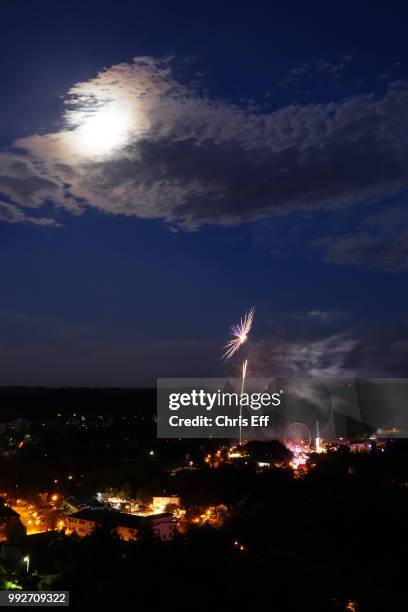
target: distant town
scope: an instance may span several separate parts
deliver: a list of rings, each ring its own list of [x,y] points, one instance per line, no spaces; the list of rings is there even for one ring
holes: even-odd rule
[[[308,579],[309,568],[314,564],[331,577],[316,597],[329,610],[363,610],[373,594],[360,576],[353,582],[354,551],[375,550],[376,564],[393,566],[396,550],[406,542],[404,510],[408,504],[408,446],[398,430],[381,430],[350,439],[323,440],[317,422],[313,432],[301,423],[293,423],[284,439],[265,441],[181,440],[157,440],[155,434],[155,410],[149,392],[126,392],[124,396],[134,402],[133,415],[118,392],[109,414],[104,405],[112,401],[112,393],[102,391],[31,393],[32,403],[43,402],[41,410],[21,409],[22,416],[15,416],[16,405],[27,398],[27,390],[3,390],[3,407],[0,424],[0,581],[2,589],[67,589],[82,599],[108,597],[120,575],[136,573],[138,592],[148,591],[153,585],[149,567],[167,574],[161,578],[172,593],[176,569],[168,570],[169,559],[176,560],[186,577],[206,560],[207,564],[229,563],[235,576],[244,574],[250,558],[252,573],[269,571],[280,577],[274,597],[284,602],[288,577],[293,575],[303,594],[314,588]],[[248,599],[244,586],[238,595],[232,580],[221,596],[240,605]],[[330,555],[319,546],[322,536],[333,538]],[[220,591],[216,579],[203,598]],[[88,579],[85,596],[80,582]],[[156,594],[158,600],[166,597],[163,592]],[[191,589],[198,575],[192,576]],[[102,408],[98,414],[99,398]]]

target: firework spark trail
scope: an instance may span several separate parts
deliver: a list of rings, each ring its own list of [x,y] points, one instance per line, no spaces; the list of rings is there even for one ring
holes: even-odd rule
[[[223,359],[228,360],[233,356],[246,341],[251,330],[253,323],[255,312],[255,307],[253,306],[241,319],[239,323],[231,327],[231,335],[234,337],[225,345],[224,350]],[[241,397],[244,392],[245,382],[248,363],[248,359],[243,361],[242,369]],[[242,404],[240,401],[239,439],[239,444],[242,445]]]
[[[241,394],[241,398],[244,392],[246,375],[248,360],[245,360],[242,365],[242,373]],[[239,444],[242,445],[242,402],[240,402],[240,410],[239,431],[240,433],[239,438]]]
[[[242,344],[246,342],[247,339],[253,324],[255,309],[253,306],[241,319],[239,323],[231,327],[231,334],[233,337],[224,347],[223,359],[228,360],[238,351]]]

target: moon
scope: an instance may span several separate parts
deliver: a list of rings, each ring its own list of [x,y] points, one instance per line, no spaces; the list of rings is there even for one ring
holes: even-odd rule
[[[113,104],[109,104],[104,107],[98,109],[85,115],[73,131],[74,141],[80,152],[85,155],[90,156],[105,156],[124,146],[128,141],[131,129],[131,123],[128,112],[125,109]]]

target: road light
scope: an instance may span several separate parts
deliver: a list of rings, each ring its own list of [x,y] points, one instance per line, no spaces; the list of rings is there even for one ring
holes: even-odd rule
[[[23,559],[23,560],[26,564],[26,569],[27,573],[29,572],[29,568],[30,558],[27,554]]]

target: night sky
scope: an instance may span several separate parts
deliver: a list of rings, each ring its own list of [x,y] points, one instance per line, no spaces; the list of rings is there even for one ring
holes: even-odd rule
[[[384,3],[381,10],[370,3],[203,3],[114,1],[27,2],[19,0],[1,3],[0,72],[0,247],[1,269],[0,316],[0,385],[154,385],[156,377],[216,376],[233,372],[238,363],[223,364],[220,357],[230,326],[253,304],[256,308],[254,331],[246,350],[251,354],[251,375],[360,376],[407,376],[408,345],[408,212],[408,97],[407,12]]]

